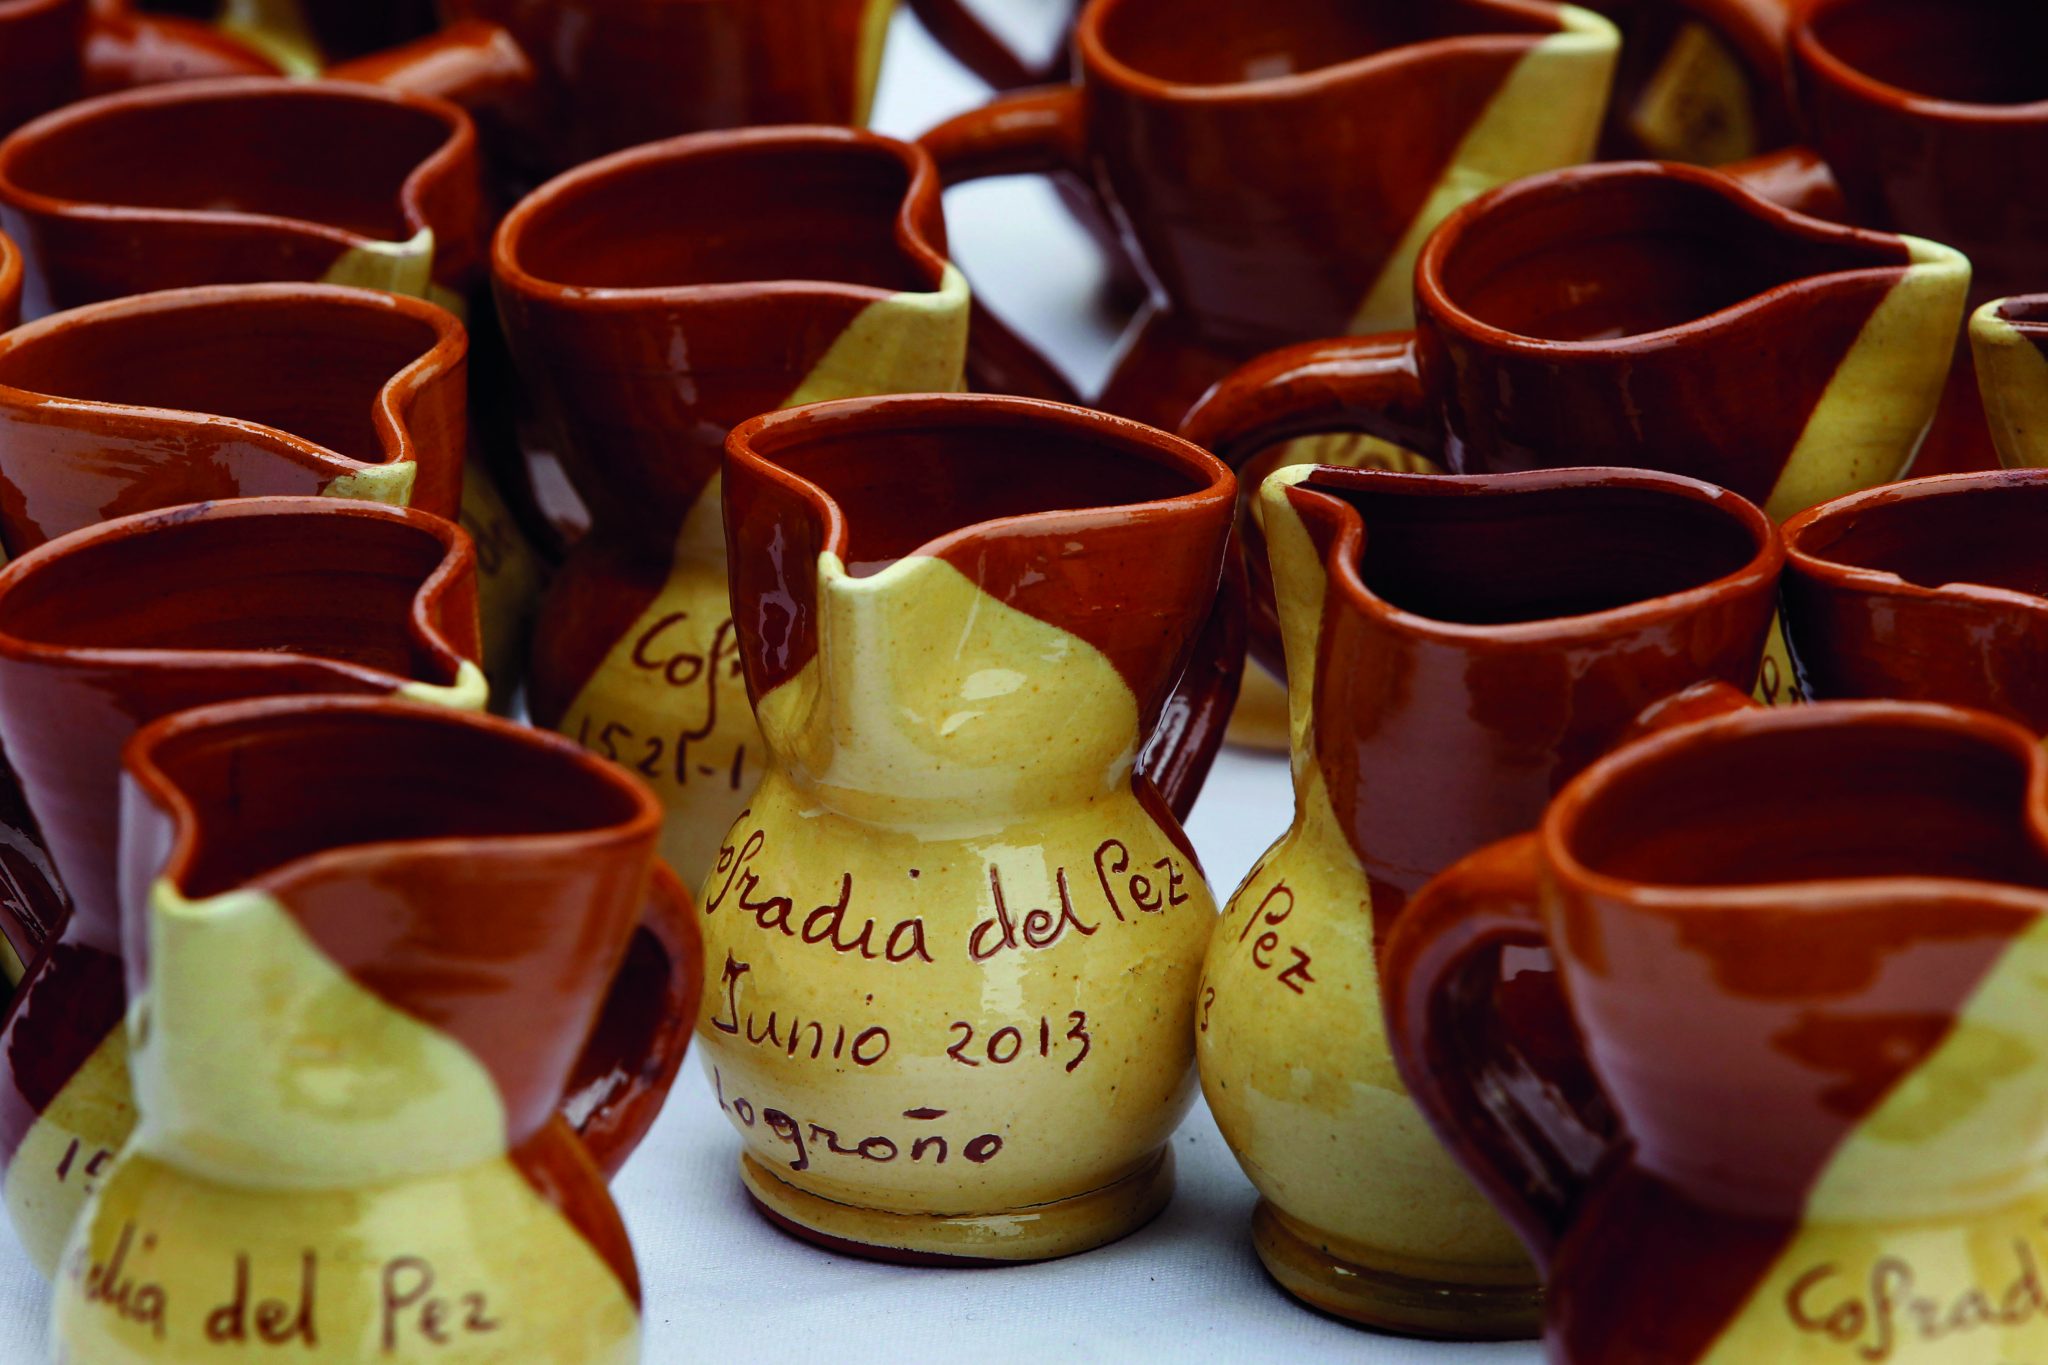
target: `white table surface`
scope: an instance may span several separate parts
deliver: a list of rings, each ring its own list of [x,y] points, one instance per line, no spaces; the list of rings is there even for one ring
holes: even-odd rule
[[[821,1252],[767,1227],[743,1198],[736,1168],[738,1141],[717,1109],[702,1071],[690,1061],[658,1124],[614,1186],[635,1245],[645,1290],[648,1363],[832,1360],[837,1365],[922,1358],[994,1365],[1111,1361],[1229,1362],[1332,1359],[1375,1365],[1536,1365],[1535,1346],[1436,1345],[1368,1334],[1299,1307],[1266,1279],[1247,1236],[1255,1194],[1200,1102],[1176,1138],[1179,1184],[1173,1205],[1144,1231],[1095,1253],[1043,1265],[964,1272],[899,1268]],[[986,300],[1048,351],[1086,391],[1105,375],[1117,336],[1116,322],[1099,311],[1100,271],[1091,248],[1042,183],[986,181],[947,196],[953,252]],[[1290,819],[1291,795],[1284,760],[1226,749],[1188,827],[1221,902]],[[880,131],[908,137],[985,98],[985,90],[932,44],[906,12],[897,17],[873,122]],[[6,1230],[0,1230],[0,1365],[43,1361],[47,1291]],[[1031,44],[1050,45],[1050,25],[1067,0],[980,0],[997,24]]]

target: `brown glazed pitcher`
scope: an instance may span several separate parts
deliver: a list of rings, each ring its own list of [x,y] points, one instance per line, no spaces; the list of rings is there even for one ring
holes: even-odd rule
[[[1412,906],[1386,948],[1387,1020],[1402,1074],[1445,1142],[1514,1224],[1547,1273],[1546,1340],[1555,1365],[1975,1365],[2048,1359],[2048,1304],[2041,1279],[2048,1201],[2039,1153],[2048,1139],[2042,985],[2048,978],[2048,763],[2031,731],[1983,712],[1875,701],[1757,710],[1668,730],[1595,764],[1552,803],[1540,831],[1485,850],[1438,878]]]
[[[544,600],[534,637],[527,701],[533,718],[647,777],[666,807],[663,854],[686,878],[701,880],[760,776],[765,755],[746,695],[727,584],[719,471],[727,432],[758,413],[836,397],[960,390],[969,337],[969,295],[963,276],[949,264],[938,186],[929,161],[912,146],[851,129],[795,128],[692,135],[605,158],[548,184],[508,216],[494,247],[500,311],[517,360],[591,519]]]
[[[450,97],[472,109],[502,147],[503,174],[527,185],[607,153],[677,134],[764,124],[860,125],[869,117],[894,0],[468,0],[440,0],[450,25],[435,37],[334,69],[330,74]]]
[[[597,1170],[563,1119],[561,1104],[646,896],[667,880],[652,854],[658,816],[652,798],[623,774],[532,728],[369,697],[244,701],[189,710],[147,727],[127,749],[122,832],[122,920],[135,1005],[129,1024],[139,1126],[108,1170],[67,1255],[51,1318],[57,1353],[77,1361],[243,1359],[256,1341],[281,1358],[633,1365],[640,1360],[640,1285],[626,1231]],[[133,1281],[149,1287],[124,1298],[98,1289]]]
[[[281,694],[342,693],[393,696],[475,710],[486,700],[476,652],[473,548],[453,524],[413,511],[334,499],[272,498],[203,504],[119,519],[55,540],[0,570],[0,733],[74,905],[61,937],[37,960],[0,1032],[0,1139],[8,1211],[35,1261],[48,1271],[79,1208],[132,1124],[120,1026],[124,1008],[116,893],[117,785],[121,744],[146,721],[210,701]],[[652,1120],[680,1058],[697,970],[680,901],[652,906],[611,1019],[593,1045],[570,1105],[601,1163],[616,1166]]]
[[[750,1194],[775,1222],[823,1244],[892,1259],[1016,1262],[1073,1254],[1124,1236],[1156,1215],[1172,1194],[1171,1135],[1193,1098],[1194,985],[1215,909],[1180,823],[1218,747],[1243,655],[1234,602],[1218,594],[1236,495],[1219,463],[1165,433],[1076,407],[1007,397],[952,395],[849,399],[763,415],[731,433],[724,476],[727,542],[740,655],[768,751],[766,775],[720,849],[702,900],[709,1001],[697,1037],[721,1108],[742,1138],[741,1170]]]
[[[1420,244],[1449,211],[1482,190],[1524,174],[1586,160],[1592,154],[1619,40],[1611,24],[1588,11],[1543,0],[1451,0],[1419,6],[1404,0],[1269,0],[1099,0],[1083,9],[1076,31],[1077,74],[1073,85],[1008,96],[937,127],[923,137],[947,183],[1029,171],[1082,179],[1110,208],[1153,285],[1153,298],[1098,403],[1108,411],[1172,429],[1208,385],[1257,353],[1314,337],[1411,325],[1409,275]]]
[[[26,257],[26,311],[30,317],[91,302],[173,287],[273,281],[349,283],[432,299],[455,310],[485,301],[487,224],[474,127],[463,111],[445,102],[342,82],[296,82],[272,79],[192,82],[81,102],[26,126],[0,144],[0,225],[14,234]],[[542,572],[476,451],[509,468],[508,401],[479,347],[472,346],[471,459],[461,482],[463,523],[479,544],[488,667],[500,687],[510,683]]]
[[[2039,532],[2048,521],[2048,469],[2023,469],[1925,478],[1855,494],[1808,510],[1785,525],[1787,568],[1782,588],[1785,634],[1804,695],[1816,700],[1893,699],[1939,702],[1996,713],[2048,734],[2048,543]]]
[[[2001,464],[2009,468],[2048,467],[2048,293],[1991,300],[1978,310],[1971,319],[1971,340],[1981,399]]]
[[[1259,1256],[1282,1288],[1323,1310],[1388,1330],[1457,1339],[1532,1335],[1540,1302],[1534,1274],[1507,1229],[1442,1153],[1396,1077],[1380,1021],[1380,947],[1424,883],[1476,847],[1528,828],[1563,784],[1628,733],[1642,713],[1701,683],[1745,692],[1755,683],[1783,559],[1773,524],[1757,507],[1695,480],[1631,470],[1577,469],[1465,477],[1295,466],[1274,474],[1260,490],[1291,687],[1296,808],[1292,828],[1257,864],[1227,908],[1209,948],[1199,1006],[1197,1052],[1212,1113],[1262,1198],[1253,1225]]]

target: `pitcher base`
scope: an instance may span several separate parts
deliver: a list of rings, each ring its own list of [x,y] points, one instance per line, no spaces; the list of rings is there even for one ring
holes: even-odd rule
[[[902,1264],[953,1266],[1017,1264],[1055,1259],[1095,1249],[1133,1233],[1156,1217],[1172,1198],[1175,1170],[1170,1148],[1164,1146],[1138,1169],[1108,1186],[1062,1200],[1005,1212],[965,1215],[909,1214],[854,1206],[822,1198],[782,1180],[747,1153],[741,1155],[741,1177],[758,1210],[773,1224],[807,1241],[838,1252]]]
[[[1419,1337],[1476,1341],[1534,1339],[1541,1330],[1543,1299],[1541,1288],[1532,1283],[1490,1285],[1426,1280],[1346,1260],[1305,1235],[1268,1201],[1261,1198],[1253,1218],[1253,1238],[1257,1252],[1273,1280],[1290,1295],[1319,1310],[1374,1329]]]

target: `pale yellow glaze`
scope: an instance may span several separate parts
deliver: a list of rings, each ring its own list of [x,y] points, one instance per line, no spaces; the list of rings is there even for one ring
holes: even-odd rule
[[[2003,299],[1985,305],[1972,317],[1971,338],[1981,394],[1995,445],[2005,467],[2018,468],[2048,465],[2048,359],[2037,345],[1998,315]]]
[[[653,601],[611,648],[564,713],[559,731],[648,779],[666,809],[661,854],[689,882],[706,876],[726,833],[758,783],[766,758],[746,695],[730,613],[720,480],[714,476],[691,509],[675,545],[668,579]],[[939,292],[897,294],[867,306],[780,406],[886,393],[958,391],[962,386],[970,298],[964,276],[949,266]]]
[[[1284,494],[1310,471],[1292,468],[1274,474],[1260,490],[1290,674],[1290,716],[1296,796],[1295,824],[1248,875],[1218,925],[1205,962],[1198,1015],[1197,1051],[1205,1097],[1240,1163],[1278,1217],[1261,1217],[1257,1245],[1281,1284],[1329,1311],[1404,1330],[1445,1335],[1495,1336],[1533,1331],[1535,1273],[1511,1232],[1443,1150],[1399,1080],[1383,1027],[1368,879],[1332,811],[1319,766],[1314,761],[1314,678],[1327,587],[1325,565]]]
[[[772,755],[769,773],[730,835],[701,897],[708,988],[698,1044],[721,1106],[756,1163],[795,1196],[755,1180],[754,1192],[781,1215],[829,1236],[911,1251],[1017,1260],[1082,1250],[1130,1232],[1165,1202],[1157,1157],[1192,1100],[1195,981],[1216,909],[1198,867],[1137,800],[1130,786],[1138,741],[1137,701],[1109,661],[1082,639],[994,600],[944,560],[912,556],[869,578],[852,579],[830,553],[820,560],[818,654],[803,671],[761,700],[759,718]]]
[[[324,955],[273,896],[249,889],[190,903],[159,881],[150,914],[151,989],[131,1008],[132,1066],[142,1119],[75,1232],[57,1283],[53,1335],[59,1353],[83,1363],[237,1360],[268,1347],[311,1361],[628,1362],[638,1359],[638,1315],[623,1286],[579,1233],[536,1193],[505,1156],[505,1112],[483,1064],[447,1036],[365,990]]]
[[[329,481],[320,491],[324,495],[396,506],[410,506],[418,466],[411,460],[369,466],[355,473],[339,476]]]
[[[1966,257],[1951,248],[1907,236],[1912,262],[1871,316],[1823,392],[1764,509],[1781,521],[1823,501],[1895,480],[1906,471],[1933,422],[1954,356],[1954,341],[1962,325],[1972,270]]]
[[[1474,123],[1354,317],[1351,331],[1358,336],[1413,327],[1413,275],[1416,261],[1427,238],[1445,218],[1471,200],[1496,187],[1535,173],[1591,161],[1611,88],[1621,37],[1610,20],[1574,5],[1560,8],[1561,32],[1538,42],[1520,59]]]
[[[1978,1365],[2048,1361],[2048,1030],[2048,921],[2015,941],[1983,982],[1945,1041],[1840,1146],[1809,1197],[1804,1226],[1704,1361],[1704,1365],[1876,1363],[1883,1365]]]
[[[850,122],[855,126],[866,126],[870,117],[889,30],[897,6],[895,0],[867,0],[863,16],[856,70],[856,94]]]
[[[1629,129],[1649,155],[1665,160],[1705,166],[1721,166],[1762,152],[1757,125],[1755,99],[1747,72],[1730,46],[1711,29],[1698,22],[1687,22],[1680,27],[1626,118]]]

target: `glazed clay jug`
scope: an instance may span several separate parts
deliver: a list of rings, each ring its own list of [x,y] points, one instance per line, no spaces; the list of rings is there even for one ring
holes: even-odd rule
[[[923,139],[947,183],[1028,171],[1080,176],[1112,207],[1155,289],[1098,403],[1106,410],[1171,429],[1210,384],[1259,352],[1318,336],[1411,325],[1409,277],[1420,244],[1449,211],[1483,190],[1524,174],[1587,160],[1592,151],[1619,41],[1611,24],[1588,11],[1543,0],[1452,0],[1424,6],[1344,0],[1279,0],[1256,8],[1225,0],[1101,0],[1084,8],[1076,32],[1076,83],[1007,97],[934,128]]]
[[[1816,700],[1893,699],[1939,702],[2000,714],[2038,733],[2048,733],[2048,546],[2038,532],[2048,514],[2048,469],[2018,469],[1917,479],[1843,498],[1805,512],[1785,526],[1787,567],[1782,588],[1785,631],[1803,694]]]
[[[0,137],[40,114],[87,96],[138,86],[216,76],[275,74],[277,67],[257,50],[213,29],[177,16],[137,16],[123,0],[0,0]]]
[[[1905,703],[1837,703],[1728,716],[1660,734],[1594,766],[1553,802],[1539,833],[1487,849],[1444,875],[1415,904],[1387,947],[1388,1021],[1403,1074],[1447,1143],[1510,1218],[1548,1271],[1547,1348],[1554,1365],[1978,1365],[2048,1359],[2041,1265],[2048,1202],[2039,1155],[2048,1130],[2041,1024],[2048,949],[2048,769],[2031,731],[1984,713]],[[1509,961],[1522,998],[1489,988]]]
[[[317,698],[207,706],[150,726],[130,745],[122,839],[122,901],[137,1003],[130,1021],[139,1122],[74,1236],[57,1289],[52,1333],[59,1353],[95,1363],[242,1360],[259,1344],[304,1361],[636,1362],[639,1358],[639,1283],[626,1231],[594,1165],[556,1108],[648,892],[659,811],[634,782],[554,737],[500,721],[369,699]]]
[[[2048,294],[1996,299],[1977,310],[1971,321],[1971,338],[1982,403],[2001,463],[2008,468],[2048,466]]]
[[[438,25],[434,0],[139,0],[143,10],[170,12],[213,22],[216,27],[271,57],[288,75],[313,75],[333,64],[375,53],[431,34]]]
[[[592,528],[568,554],[536,624],[528,701],[533,719],[646,776],[667,809],[662,853],[687,878],[702,880],[767,761],[747,700],[727,582],[719,467],[729,429],[762,412],[840,396],[959,390],[970,324],[965,279],[947,263],[937,184],[927,160],[906,145],[852,130],[762,130],[675,139],[592,164],[550,185],[510,214],[496,242],[496,279],[509,338],[541,410],[552,418],[572,482],[591,512]]]
[[[84,101],[29,124],[0,144],[0,225],[14,233],[27,258],[25,309],[29,316],[151,290],[215,284],[297,281],[359,285],[428,298],[460,312],[485,301],[487,229],[474,127],[462,110],[446,102],[349,83],[249,79],[193,82]],[[542,573],[481,459],[472,457],[461,483],[463,523],[478,543],[488,670],[507,695]],[[472,355],[471,449],[488,455],[510,446],[506,409],[488,327],[479,327]]]
[[[1217,657],[1218,584],[1236,491],[1227,470],[1166,434],[1073,407],[1009,398],[957,396],[848,400],[768,415],[737,428],[727,444],[726,521],[741,656],[769,753],[767,775],[721,849],[702,898],[708,997],[697,1036],[721,1108],[740,1134],[746,1188],[772,1220],[812,1240],[887,1258],[1020,1262],[1082,1251],[1133,1231],[1161,1209],[1172,1191],[1170,1136],[1192,1099],[1195,980],[1215,909],[1179,820],[1200,785],[1232,700],[1233,660]],[[1158,722],[1185,664],[1193,704]]]
[[[1291,678],[1296,808],[1292,829],[1261,859],[1227,907],[1204,966],[1197,1044],[1204,1089],[1220,1128],[1263,1197],[1254,1219],[1254,1244],[1280,1286],[1320,1309],[1388,1330],[1460,1339],[1532,1335],[1540,1299],[1534,1274],[1507,1229],[1444,1154],[1402,1089],[1379,1021],[1379,946],[1428,878],[1480,845],[1532,826],[1553,793],[1660,701],[1703,682],[1747,690],[1756,678],[1782,556],[1774,527],[1756,507],[1696,481],[1636,471],[1587,469],[1464,478],[1295,466],[1271,476],[1261,493]]]
[[[1900,477],[1912,460],[1938,405],[1970,275],[1967,261],[1946,246],[1838,226],[1779,207],[1716,172],[1659,163],[1613,163],[1548,173],[1493,191],[1452,216],[1424,249],[1415,273],[1416,330],[1284,347],[1243,367],[1212,390],[1189,416],[1183,434],[1239,466],[1276,442],[1331,431],[1362,431],[1466,474],[1577,464],[1648,468],[1686,475],[1728,488],[1782,519],[1824,500]],[[1789,695],[1789,665],[1775,644],[1761,685],[1767,700]],[[1254,593],[1253,620],[1270,619],[1270,597]],[[1260,528],[1246,521],[1247,548],[1256,555]]]

